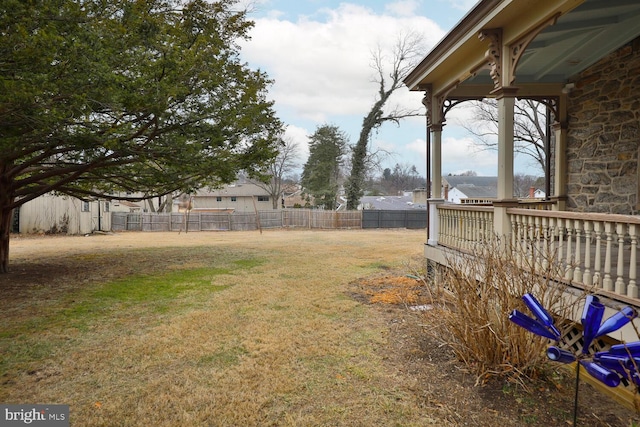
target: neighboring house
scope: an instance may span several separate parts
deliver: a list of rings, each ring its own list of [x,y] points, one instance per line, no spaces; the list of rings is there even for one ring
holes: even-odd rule
[[[192,197],[192,211],[250,212],[266,210],[273,210],[271,197],[266,190],[255,184],[251,183],[234,183],[219,189],[205,190],[198,190]],[[278,203],[279,210],[283,204]]]
[[[302,188],[298,185],[290,184],[283,186],[283,192],[284,208],[301,208],[305,207],[309,204],[311,200],[311,196],[302,193]]]
[[[496,199],[497,193],[497,177],[469,176],[447,176],[442,178],[443,192],[445,201],[455,203],[485,203]]]
[[[426,210],[426,190],[422,189],[418,189],[411,192],[405,192],[401,195],[393,196],[389,195],[381,196],[363,196],[360,200],[359,210]]]
[[[86,234],[98,231],[111,231],[111,212],[118,211],[130,212],[135,209],[130,202],[101,200],[83,201],[74,197],[46,194],[26,203],[15,210],[12,231],[23,233],[45,233]]]
[[[528,249],[529,265],[545,264],[545,254],[539,248],[560,252],[563,275],[554,279],[574,289],[597,292],[607,307],[629,304],[640,309],[638,281],[638,244],[640,237],[639,153],[640,115],[640,1],[612,0],[481,0],[425,57],[403,80],[410,90],[423,92],[427,112],[433,192],[429,205],[429,223],[425,256],[434,264],[447,265],[447,255],[470,250],[490,236],[506,236],[508,241]],[[446,116],[452,107],[464,101],[495,97],[498,107],[498,170],[496,199],[491,206],[459,206],[444,203],[442,179],[443,135],[447,133]],[[514,158],[514,106],[516,98],[528,98],[544,102],[552,116],[551,143],[548,151],[551,191],[546,200],[535,203],[515,200],[513,193]],[[627,325],[614,339],[638,339],[633,327]],[[615,312],[608,308],[605,317]],[[635,328],[640,327],[640,320],[635,320]]]
[[[530,193],[529,198],[536,199],[545,199],[546,195],[545,191],[540,189],[532,188],[531,195]]]
[[[451,203],[480,204],[489,204],[496,200],[498,191],[497,187],[498,177],[470,176],[442,176],[442,191],[444,200]],[[545,199],[546,195],[543,190],[532,187],[529,191],[526,199]]]

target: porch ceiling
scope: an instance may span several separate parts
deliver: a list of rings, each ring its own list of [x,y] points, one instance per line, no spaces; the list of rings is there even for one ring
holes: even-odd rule
[[[479,30],[502,28],[504,43],[517,40],[533,28],[556,14],[560,14],[555,24],[545,28],[529,44],[521,57],[516,70],[514,85],[521,88],[520,94],[557,94],[570,77],[582,71],[616,49],[640,35],[640,0],[591,0],[577,1],[557,0],[553,1],[507,0],[483,0],[452,30],[412,72],[404,81],[411,90],[423,90],[429,84],[435,94],[457,84],[449,97],[456,98],[486,96],[494,88],[488,69],[481,66],[485,63],[484,54],[489,44],[478,39]]]

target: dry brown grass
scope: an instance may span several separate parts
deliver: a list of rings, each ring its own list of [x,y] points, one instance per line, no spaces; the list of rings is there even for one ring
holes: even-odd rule
[[[475,378],[457,359],[450,348],[426,332],[440,324],[440,317],[428,322],[405,306],[415,300],[420,305],[438,296],[406,273],[421,277],[424,231],[386,230],[321,232],[276,230],[263,232],[195,233],[127,233],[81,237],[19,237],[12,242],[12,273],[0,276],[0,402],[13,403],[65,403],[71,405],[71,426],[392,426],[543,426],[568,424],[573,396],[572,385],[540,383],[530,395],[509,383],[491,382],[481,387],[474,386]],[[628,426],[633,417],[582,384],[580,426]]]
[[[521,246],[505,251],[499,238],[486,242],[472,251],[468,256],[449,256],[450,268],[442,270],[442,277],[433,277],[433,284],[443,290],[435,311],[426,316],[435,317],[440,321],[434,322],[438,336],[452,348],[460,360],[476,374],[478,383],[482,383],[494,376],[504,377],[524,384],[527,377],[538,376],[549,364],[544,352],[550,340],[539,337],[509,321],[509,315],[514,308],[532,317],[521,298],[524,294],[531,293],[546,307],[551,310],[560,328],[561,319],[566,319],[575,308],[562,297],[564,285],[549,281],[547,277],[559,277],[558,265],[552,254],[545,261],[545,265],[532,264],[524,250],[532,246]]]
[[[402,389],[399,374],[386,370],[379,349],[385,342],[385,324],[366,307],[346,295],[348,282],[389,266],[396,266],[420,252],[425,237],[423,231],[347,231],[336,233],[278,230],[259,233],[135,233],[87,237],[17,239],[12,242],[12,274],[1,279],[0,284],[13,297],[1,300],[3,374],[0,401],[18,403],[69,403],[73,426],[152,425],[156,426],[245,425],[424,425],[424,416],[417,409],[415,400]],[[117,279],[133,275],[158,277],[159,295],[139,293],[129,286],[147,286],[144,281],[119,283]],[[204,268],[205,284],[197,277],[170,274]],[[171,277],[176,286],[166,285],[166,277]]]

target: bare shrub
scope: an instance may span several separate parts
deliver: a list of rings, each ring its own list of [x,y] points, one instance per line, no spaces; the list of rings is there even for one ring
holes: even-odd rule
[[[490,376],[503,376],[519,381],[538,373],[546,358],[544,350],[549,341],[535,335],[509,321],[509,314],[515,309],[528,313],[527,309],[521,298],[526,293],[532,293],[544,307],[551,309],[557,325],[572,309],[562,297],[565,286],[550,279],[559,276],[561,265],[550,250],[541,251],[539,246],[529,243],[513,246],[497,238],[479,244],[469,253],[451,253],[447,256],[448,268],[443,268],[434,277],[442,303],[437,305],[435,310],[427,315],[434,316],[438,326],[435,331],[440,339],[451,346],[457,357],[477,375],[477,383],[485,382]]]

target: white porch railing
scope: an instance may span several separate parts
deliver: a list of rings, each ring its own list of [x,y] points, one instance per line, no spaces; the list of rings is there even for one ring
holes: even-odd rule
[[[439,228],[438,243],[447,246],[463,250],[469,250],[473,249],[474,244],[494,237],[493,216],[493,207],[489,206],[479,206],[463,205],[443,204],[438,206],[439,224]]]
[[[638,299],[637,272],[637,252],[640,217],[623,215],[579,213],[552,211],[536,211],[512,208],[507,210],[512,225],[512,243],[526,241],[534,242],[528,253],[531,262],[544,262],[545,258],[549,259],[549,251],[553,251],[553,258],[562,265],[564,273],[563,279],[577,285],[615,295],[619,299]]]
[[[638,235],[640,231],[640,217],[621,215],[582,213],[516,208],[507,208],[506,212],[511,225],[511,248],[518,248],[518,256],[529,258],[519,260],[524,264],[546,267],[551,259],[556,265],[561,277],[556,278],[572,285],[601,293],[640,307],[637,275],[638,267]],[[462,251],[471,251],[477,243],[494,236],[494,212],[492,207],[443,204],[438,207],[439,225],[438,244]]]

